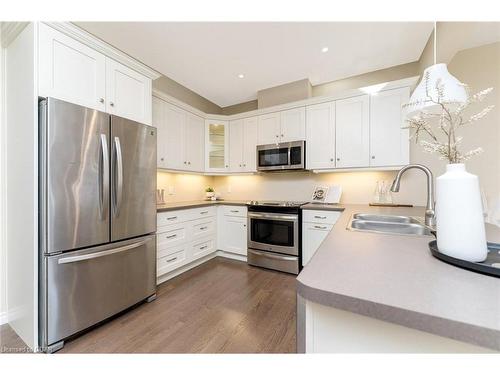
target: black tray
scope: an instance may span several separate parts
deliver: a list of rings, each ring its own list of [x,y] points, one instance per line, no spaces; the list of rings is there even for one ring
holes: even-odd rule
[[[466,269],[480,273],[500,278],[500,244],[492,243],[487,243],[488,249],[488,254],[486,260],[482,262],[472,262],[459,259],[440,253],[437,247],[437,240],[429,242],[429,247],[433,256],[447,263]]]

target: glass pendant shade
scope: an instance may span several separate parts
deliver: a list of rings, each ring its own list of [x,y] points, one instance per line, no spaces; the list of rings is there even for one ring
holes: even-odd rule
[[[436,88],[436,84],[439,79],[443,89],[443,96],[440,102],[446,102],[450,108],[454,104],[458,106],[467,100],[467,94],[465,88],[459,80],[449,73],[445,63],[435,64],[425,69],[422,78],[420,82],[412,94],[410,99],[410,103],[416,103],[405,108],[407,118],[412,118],[418,116],[421,112],[434,113],[440,113],[442,108],[431,101],[438,101],[438,94]],[[425,77],[428,73],[428,80],[427,85]]]

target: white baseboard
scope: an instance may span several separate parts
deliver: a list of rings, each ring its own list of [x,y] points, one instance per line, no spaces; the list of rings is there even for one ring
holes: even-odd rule
[[[6,311],[4,312],[0,312],[0,325],[7,324],[9,322],[8,317],[8,312]]]
[[[158,285],[179,275],[208,261],[209,260],[219,256],[226,258],[240,261],[245,262],[247,261],[247,257],[242,255],[226,252],[221,250],[217,250],[216,252],[196,260],[170,272],[161,276],[157,278],[157,285]]]

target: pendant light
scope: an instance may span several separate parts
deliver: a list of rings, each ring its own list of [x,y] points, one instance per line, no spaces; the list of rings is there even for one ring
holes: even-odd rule
[[[458,105],[464,103],[467,99],[467,94],[464,86],[458,79],[449,73],[446,63],[436,64],[437,38],[437,24],[435,20],[434,25],[434,65],[427,67],[424,71],[422,78],[420,82],[412,94],[410,99],[410,103],[416,103],[416,104],[408,106],[406,114],[407,118],[412,118],[418,116],[421,112],[434,113],[441,113],[441,107],[432,102],[430,98],[435,101],[438,101],[436,86],[437,81],[440,80],[440,84],[443,85],[443,96],[440,101],[448,103],[451,105]],[[425,77],[428,73],[428,82],[427,84],[428,92],[426,92],[426,82]]]

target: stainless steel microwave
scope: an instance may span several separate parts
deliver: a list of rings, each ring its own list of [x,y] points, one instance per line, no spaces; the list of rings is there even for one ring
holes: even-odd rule
[[[290,142],[274,144],[262,145],[257,146],[257,171],[264,171],[296,170],[305,169],[305,141],[293,141],[295,142]]]

